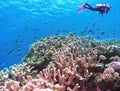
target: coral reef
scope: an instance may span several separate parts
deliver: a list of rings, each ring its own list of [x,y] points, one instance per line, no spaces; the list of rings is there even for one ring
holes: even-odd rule
[[[117,91],[120,87],[120,41],[107,40],[102,41],[94,39],[93,37],[87,36],[86,37],[80,36],[80,37],[71,33],[66,36],[60,35],[51,36],[43,39],[43,40],[38,41],[30,46],[30,49],[27,55],[23,59],[21,64],[11,66],[9,69],[7,68],[0,72],[0,88],[4,91],[57,91]]]

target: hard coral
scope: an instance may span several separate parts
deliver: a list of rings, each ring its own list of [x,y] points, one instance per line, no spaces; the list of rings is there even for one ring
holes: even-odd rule
[[[119,78],[119,73],[114,71],[114,69],[112,68],[106,68],[103,73],[102,75],[102,79],[106,81],[107,82],[113,82],[114,80],[118,80]]]
[[[113,45],[113,41],[103,41],[103,42],[93,39],[95,38],[80,36],[82,37],[75,36],[74,34],[70,34],[67,36],[59,36],[61,35],[51,36],[46,38],[42,40],[38,41],[31,46],[28,54],[24,59],[22,64],[16,65],[2,72],[2,75],[0,80],[6,84],[2,88],[5,90],[11,90],[11,86],[13,88],[17,88],[18,91],[39,91],[48,88],[49,90],[58,91],[105,91],[110,90],[114,91],[118,87],[120,83],[120,79],[119,74],[120,70],[115,68],[118,65],[117,68],[119,68],[119,64],[114,65],[112,64],[115,64],[110,62],[114,61],[119,62],[120,52],[119,46],[110,46]],[[11,84],[9,89],[6,82],[11,83],[10,79],[15,80],[12,82],[13,84],[12,86]],[[16,84],[17,86],[16,85],[15,87],[16,80],[20,84]],[[118,45],[120,44],[119,42],[114,42]],[[109,63],[113,65],[109,66]]]

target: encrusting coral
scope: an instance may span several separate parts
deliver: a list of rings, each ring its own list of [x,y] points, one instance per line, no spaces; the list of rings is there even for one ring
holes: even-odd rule
[[[16,65],[12,66],[8,69],[7,69],[0,73],[0,76],[2,84],[1,89],[4,91],[57,91],[116,91],[116,89],[120,87],[120,75],[119,77],[120,69],[120,50],[119,46],[120,42],[116,40],[114,44],[110,41],[103,41],[103,42],[96,40],[91,37],[82,37],[84,36],[79,37],[72,34],[67,35],[69,36],[62,36],[58,35],[49,37],[46,38],[41,41],[39,41],[32,45],[28,54],[23,60],[21,64]]]

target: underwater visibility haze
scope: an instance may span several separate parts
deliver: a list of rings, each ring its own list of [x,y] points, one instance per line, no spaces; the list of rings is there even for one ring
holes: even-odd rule
[[[120,24],[120,5],[119,7],[120,1],[118,0],[113,1],[111,0],[0,0],[0,71],[1,69],[0,76],[0,90],[7,91],[7,90],[12,91],[26,91],[28,84],[32,84],[33,87],[28,90],[35,91],[44,91],[43,88],[49,88],[49,91],[118,91],[120,84]],[[82,12],[78,12],[79,7],[86,2],[92,6],[96,8],[96,4],[107,4],[111,6],[110,11],[106,14],[101,15],[99,12],[93,11],[86,9],[82,10]],[[40,79],[44,79],[44,81],[39,80],[39,87],[37,84],[37,89],[33,86],[37,82],[32,80],[35,78]],[[8,82],[16,89],[14,90],[10,87],[5,87],[7,85],[8,78],[13,80]],[[19,77],[24,76],[27,80]],[[43,82],[44,86],[40,84]],[[46,75],[51,76],[48,78]],[[105,87],[101,88],[104,84]],[[21,73],[15,73],[19,71]],[[19,75],[23,73],[25,75]],[[59,80],[65,80],[63,82]],[[71,81],[75,81],[72,84]],[[91,86],[90,83],[94,83]],[[109,83],[109,85],[105,85],[105,84]],[[18,85],[13,85],[13,83]],[[68,64],[70,65],[68,68]],[[110,75],[108,78],[108,74]]]

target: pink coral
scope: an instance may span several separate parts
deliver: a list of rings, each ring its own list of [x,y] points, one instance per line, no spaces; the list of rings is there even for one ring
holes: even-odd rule
[[[18,91],[19,87],[20,89],[19,82],[12,80],[10,80],[6,82],[4,87],[3,90],[4,91]]]
[[[96,86],[96,91],[101,91],[100,87],[98,86]]]
[[[112,68],[106,68],[103,73],[102,75],[102,79],[108,82],[110,82],[118,79],[119,77],[119,73],[118,72],[114,72],[116,71]]]
[[[25,64],[26,65],[19,65],[17,69],[17,67],[12,71],[15,71],[16,75],[15,79],[13,78],[11,78],[18,81],[9,80],[7,83],[7,80],[3,89],[5,91],[42,91],[48,88],[47,90],[52,91],[56,90],[59,91],[106,91],[106,88],[102,90],[100,85],[99,87],[97,83],[95,83],[95,79],[99,78],[100,79],[99,84],[103,82],[111,82],[118,79],[119,75],[119,73],[115,72],[116,71],[112,68],[106,68],[103,73],[103,68],[101,71],[101,68],[102,66],[99,67],[99,65],[91,66],[93,59],[96,62],[93,62],[93,63],[97,64],[96,59],[96,50],[89,52],[87,50],[87,48],[83,48],[83,46],[80,50],[76,50],[79,48],[75,45],[70,48],[68,48],[66,47],[62,49],[56,50],[56,53],[53,58],[54,61],[50,63],[47,67],[37,72],[40,72],[38,73],[32,74],[31,69],[30,67]],[[90,55],[92,55],[95,57],[90,57]],[[21,83],[18,84],[17,81]],[[88,54],[86,53],[88,52]],[[100,72],[99,70],[100,68]],[[15,84],[16,82],[17,84]]]

